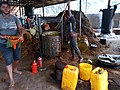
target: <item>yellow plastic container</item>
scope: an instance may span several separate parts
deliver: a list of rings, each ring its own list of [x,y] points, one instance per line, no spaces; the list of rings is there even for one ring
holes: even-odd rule
[[[80,63],[79,66],[80,73],[79,76],[80,74],[80,79],[85,80],[86,80],[86,81],[90,79],[91,75],[92,67],[92,65],[87,63]]]
[[[61,83],[62,90],[75,90],[77,85],[78,77],[78,68],[74,66],[68,65],[66,65],[63,71],[62,80],[62,85]]]
[[[94,69],[91,73],[91,77],[90,81],[91,85],[91,90],[108,90],[108,72],[102,68],[98,67]],[[100,72],[100,70],[101,70],[101,71]]]

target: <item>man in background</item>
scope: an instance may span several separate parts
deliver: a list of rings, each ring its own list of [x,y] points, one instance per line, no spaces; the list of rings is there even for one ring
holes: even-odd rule
[[[77,39],[76,30],[76,21],[74,16],[71,12],[70,7],[70,0],[68,0],[68,11],[65,12],[65,20],[67,20],[68,28],[68,32],[70,39],[70,45],[72,56],[71,60],[72,58],[73,60],[75,56],[75,52],[78,56],[79,58],[79,60],[78,62],[82,62],[83,58],[80,51],[78,47]]]

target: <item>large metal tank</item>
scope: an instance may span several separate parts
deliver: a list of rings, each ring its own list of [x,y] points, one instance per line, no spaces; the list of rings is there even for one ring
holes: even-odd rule
[[[52,57],[59,56],[59,54],[61,51],[61,40],[58,32],[54,31],[46,31],[48,32],[43,32],[42,37],[42,43],[43,55],[47,57]]]
[[[106,9],[100,10],[103,12],[102,19],[101,33],[106,34],[112,33],[110,31],[110,29],[112,28],[112,24],[111,26],[112,23],[112,20],[115,14],[116,8],[117,10],[117,5],[114,5],[114,8],[112,10],[110,4],[110,0],[108,2],[108,9]]]
[[[103,9],[102,13],[103,12],[102,20],[101,33],[105,34],[109,34],[110,33],[111,25],[114,14],[114,9]]]

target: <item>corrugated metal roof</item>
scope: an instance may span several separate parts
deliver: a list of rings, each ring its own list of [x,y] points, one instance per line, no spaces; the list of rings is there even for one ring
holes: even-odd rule
[[[63,3],[67,2],[69,0],[8,0],[10,4],[10,5],[15,6],[20,6],[33,5],[35,7],[40,7],[52,5]],[[77,1],[75,0],[70,0],[73,1]],[[3,0],[1,0],[1,1],[2,1]]]

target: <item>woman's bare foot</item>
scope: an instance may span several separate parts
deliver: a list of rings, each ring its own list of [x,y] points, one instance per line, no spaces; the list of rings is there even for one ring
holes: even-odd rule
[[[22,72],[17,70],[16,70],[12,71],[17,74],[20,74],[21,76]]]
[[[9,88],[10,86],[10,88],[15,86],[13,85],[15,84],[13,80],[11,81],[10,82]]]

